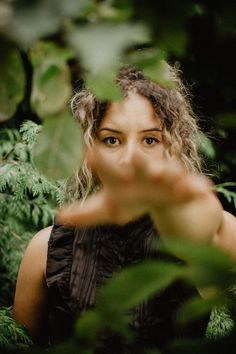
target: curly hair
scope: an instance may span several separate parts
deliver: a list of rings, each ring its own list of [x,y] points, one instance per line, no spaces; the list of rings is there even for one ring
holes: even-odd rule
[[[171,87],[163,87],[157,83],[151,81],[141,72],[130,66],[123,66],[118,73],[116,83],[120,88],[124,98],[131,92],[142,95],[150,101],[154,110],[162,122],[163,130],[163,140],[167,154],[171,156],[175,155],[180,159],[188,172],[201,172],[201,157],[198,152],[199,130],[197,119],[191,107],[189,94],[181,79],[181,72],[177,69],[164,62],[165,68]],[[71,107],[73,115],[78,122],[83,132],[85,145],[92,146],[95,138],[101,121],[104,116],[110,102],[101,102],[89,91],[84,89],[75,94],[71,101]],[[68,181],[67,186],[67,196],[69,200],[74,199],[84,199],[99,187],[99,182],[93,174],[85,158],[80,167]]]

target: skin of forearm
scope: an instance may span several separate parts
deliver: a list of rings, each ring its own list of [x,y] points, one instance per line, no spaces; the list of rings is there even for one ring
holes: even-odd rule
[[[173,238],[180,240],[185,240],[192,241],[196,243],[206,244],[210,244],[227,254],[234,263],[236,260],[236,221],[233,215],[224,211],[219,201],[213,193],[210,193],[203,197],[195,199],[190,202],[183,205],[176,205],[169,208],[164,208],[161,210],[154,210],[152,214],[153,220],[163,240],[169,240]],[[215,296],[223,291],[216,286],[204,288],[202,287],[196,287],[202,297],[207,299]],[[188,261],[178,254],[174,254],[179,258]]]
[[[221,204],[213,193],[210,192],[205,195],[197,197],[185,203],[171,205],[161,208],[154,208],[152,212],[152,218],[163,240],[174,238],[196,242],[205,243],[213,243],[214,238],[221,226],[223,221],[223,210]]]

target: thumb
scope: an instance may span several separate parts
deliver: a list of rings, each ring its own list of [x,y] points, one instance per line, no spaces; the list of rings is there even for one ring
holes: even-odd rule
[[[60,223],[75,227],[78,226],[82,227],[89,226],[93,226],[101,224],[107,224],[112,223],[116,219],[116,215],[118,212],[113,202],[107,197],[106,193],[103,190],[90,197],[84,202],[77,202],[63,207],[59,210],[57,215],[57,219]]]

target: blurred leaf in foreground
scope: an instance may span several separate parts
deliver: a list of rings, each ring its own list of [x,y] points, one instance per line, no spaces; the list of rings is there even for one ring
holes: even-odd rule
[[[129,322],[129,310],[156,293],[160,292],[176,280],[182,276],[184,267],[177,264],[148,261],[123,270],[122,272],[115,275],[99,292],[95,312],[89,312],[84,314],[77,323],[76,328],[79,338],[96,338],[96,333],[105,329],[114,330],[124,335],[126,339],[130,339]]]
[[[22,61],[20,55],[19,50],[15,49],[3,47],[0,43],[1,56],[4,52],[4,58],[1,59],[0,72],[0,121],[4,121],[8,119],[13,115],[16,110],[18,103],[23,99],[24,95],[25,79],[25,75]]]
[[[118,274],[105,286],[101,289],[98,300],[98,308],[106,304],[108,305],[108,300],[111,308],[115,308],[119,307],[121,309],[126,310],[137,305],[152,295],[164,289],[183,274],[183,267],[177,264],[164,262],[154,262],[148,261],[126,269]],[[132,287],[128,286],[132,283]]]
[[[7,21],[1,29],[3,35],[9,37],[22,46],[29,46],[38,39],[54,33],[59,30],[66,18],[70,17],[72,18],[77,17],[94,1],[90,0],[49,0],[51,1],[43,0],[38,1],[19,1],[11,2],[11,7],[8,8],[9,15]]]
[[[183,240],[180,243],[179,240],[173,239],[165,242],[165,246],[163,248],[178,256],[181,259],[185,260],[188,266],[186,267],[184,277],[187,281],[200,287],[217,286],[225,288],[235,283],[236,283],[236,271],[234,262],[229,256],[229,255],[211,245],[203,244],[193,244],[187,241]]]
[[[34,148],[34,162],[41,172],[51,179],[62,179],[68,177],[79,164],[82,156],[82,140],[79,128],[68,111],[64,111],[59,115],[52,116],[45,119],[42,131],[39,136]]]
[[[194,320],[201,318],[211,312],[212,308],[221,306],[226,304],[226,299],[222,296],[218,296],[206,299],[203,298],[198,296],[190,299],[184,303],[184,305],[180,308],[178,312],[178,316],[177,320],[182,324],[185,324]]]
[[[173,80],[170,76],[170,71],[168,70],[166,62],[164,61],[166,57],[166,53],[163,51],[156,48],[147,48],[149,49],[144,49],[133,52],[127,55],[127,62],[142,70],[147,77],[162,86],[167,87],[174,88]]]
[[[39,116],[43,117],[48,115],[52,115],[59,112],[65,108],[72,94],[72,89],[70,79],[70,72],[66,61],[74,55],[68,48],[61,48],[54,43],[50,42],[38,42],[31,50],[30,54],[34,70],[33,75],[33,81],[31,98],[31,102],[33,107]]]
[[[87,85],[100,99],[115,99],[120,97],[119,90],[115,87],[114,80],[117,69],[121,65],[122,56],[126,50],[132,45],[149,41],[149,34],[146,27],[140,24],[118,23],[103,22],[101,23],[88,24],[77,28],[68,33],[68,42],[74,49],[80,61],[82,66],[85,70],[85,79],[87,79]]]

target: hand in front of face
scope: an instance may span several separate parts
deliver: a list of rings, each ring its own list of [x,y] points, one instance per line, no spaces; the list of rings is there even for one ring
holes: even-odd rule
[[[185,204],[208,193],[211,187],[211,183],[206,177],[196,174],[187,174],[182,166],[174,160],[149,161],[138,156],[134,156],[130,163],[122,166],[111,166],[98,152],[92,151],[89,155],[89,161],[99,177],[103,182],[103,186],[97,193],[92,195],[83,203],[75,203],[68,206],[64,206],[58,213],[59,222],[74,226],[84,226],[102,224],[124,224],[146,213],[158,213],[158,209],[162,211],[166,208],[176,205],[180,207]]]

